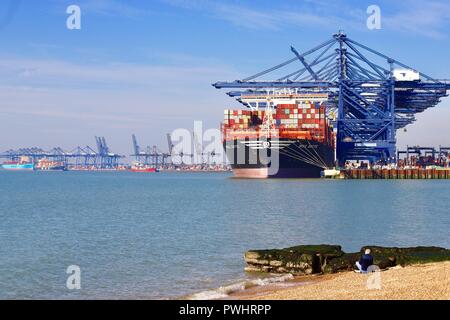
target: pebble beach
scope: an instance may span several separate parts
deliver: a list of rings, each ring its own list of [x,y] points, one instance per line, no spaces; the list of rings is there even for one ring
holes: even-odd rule
[[[379,272],[380,285],[377,289],[373,281],[373,274],[361,274],[353,272],[345,272],[331,275],[302,277],[301,279],[294,279],[292,285],[283,288],[279,287],[266,288],[262,290],[256,290],[235,295],[235,299],[252,300],[450,300],[450,261],[411,265],[404,267],[397,266],[387,270]],[[368,279],[371,284],[368,288]]]

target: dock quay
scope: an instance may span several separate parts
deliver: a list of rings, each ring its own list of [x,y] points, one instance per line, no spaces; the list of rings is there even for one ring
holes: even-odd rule
[[[450,168],[425,168],[400,169],[348,169],[340,170],[339,178],[344,179],[450,179]]]

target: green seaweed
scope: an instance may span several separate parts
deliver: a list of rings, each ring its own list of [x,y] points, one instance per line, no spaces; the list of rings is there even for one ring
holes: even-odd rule
[[[301,245],[297,246],[280,249],[252,250],[249,251],[257,253],[260,255],[260,259],[265,260],[269,260],[290,261],[288,262],[297,261],[306,262],[310,261],[308,256],[317,255],[322,255],[328,257],[340,256],[344,253],[339,245]]]

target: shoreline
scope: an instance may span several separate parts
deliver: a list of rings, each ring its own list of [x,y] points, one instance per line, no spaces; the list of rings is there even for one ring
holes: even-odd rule
[[[382,271],[378,274],[361,274],[349,271],[334,274],[298,276],[284,282],[255,287],[232,293],[222,300],[450,300],[450,261],[408,265],[404,267],[398,266]],[[373,279],[379,276],[381,289],[374,288],[369,289],[367,284],[371,275]]]

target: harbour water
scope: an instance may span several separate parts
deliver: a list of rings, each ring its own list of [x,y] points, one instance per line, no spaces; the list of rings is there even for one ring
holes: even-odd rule
[[[428,245],[450,247],[450,184],[445,180],[244,180],[232,179],[229,173],[156,173],[151,174],[123,172],[10,172],[0,171],[0,299],[24,298],[29,299],[93,299],[108,298],[157,299],[176,298],[244,280],[249,276],[244,273],[243,254],[245,250],[319,243],[342,244],[344,251],[356,251],[363,245],[407,246]],[[75,264],[81,268],[81,290],[68,290],[66,268]]]

